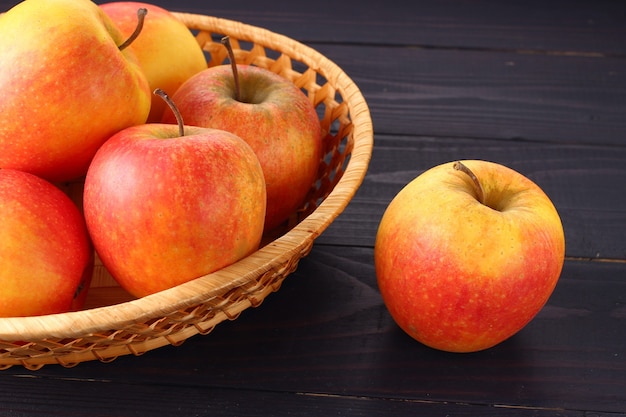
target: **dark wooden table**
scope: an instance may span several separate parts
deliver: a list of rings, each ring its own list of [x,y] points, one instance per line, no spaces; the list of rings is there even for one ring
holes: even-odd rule
[[[51,364],[35,372],[16,367],[0,372],[0,416],[386,416],[399,415],[470,416],[626,416],[626,3],[618,1],[522,1],[462,0],[400,2],[386,1],[204,1],[157,1],[168,9],[216,15],[268,28],[310,45],[337,63],[359,85],[371,109],[375,132],[375,146],[368,176],[347,209],[320,238],[294,274],[258,308],[246,310],[237,320],[220,324],[210,335],[193,337],[178,347],[168,346],[142,355],[121,357],[111,363],[87,362],[69,369]],[[409,181],[430,166],[467,157],[501,162],[529,176],[549,194],[563,218],[567,244],[567,257],[561,279],[548,304],[530,324],[511,339],[491,349],[473,354],[453,354],[432,350],[410,339],[393,323],[378,293],[373,264],[373,245],[378,223],[389,201]],[[0,2],[5,11],[12,3]]]

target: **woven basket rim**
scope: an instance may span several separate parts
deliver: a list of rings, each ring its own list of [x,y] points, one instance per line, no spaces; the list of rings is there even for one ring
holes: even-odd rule
[[[322,75],[334,85],[350,108],[350,115],[354,128],[353,133],[354,147],[343,175],[329,194],[312,213],[286,233],[247,257],[223,269],[169,289],[147,296],[122,303],[73,312],[37,316],[0,318],[0,340],[11,341],[43,340],[50,338],[73,338],[114,329],[122,329],[137,322],[165,316],[184,308],[196,305],[228,290],[251,282],[257,277],[300,252],[322,233],[345,208],[364,179],[371,157],[373,145],[373,129],[369,109],[358,87],[342,69],[319,52],[293,39],[271,31],[237,21],[197,14],[173,12],[192,29],[219,28],[220,33],[228,34],[243,40],[249,40],[267,47],[280,46],[280,50],[295,60],[301,61]]]

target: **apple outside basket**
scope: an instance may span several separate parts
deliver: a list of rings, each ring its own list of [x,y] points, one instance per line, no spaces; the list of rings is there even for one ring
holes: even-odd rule
[[[229,35],[238,63],[262,66],[289,79],[304,90],[317,109],[325,136],[325,156],[321,162],[317,181],[313,186],[304,205],[295,213],[276,239],[267,239],[258,251],[234,264],[210,274],[161,292],[137,299],[132,298],[119,287],[100,263],[96,263],[85,309],[78,312],[18,318],[0,318],[0,370],[19,364],[34,371],[47,364],[59,364],[68,368],[89,360],[111,361],[120,356],[131,354],[136,355],[170,344],[178,345],[195,334],[207,334],[223,320],[235,320],[244,309],[257,306],[271,293],[278,290],[285,277],[295,270],[300,259],[309,253],[315,240],[347,206],[364,179],[371,157],[373,145],[373,131],[369,109],[358,87],[338,66],[313,49],[285,36],[239,22],[208,16],[184,13],[175,13],[195,34],[206,53],[209,66],[225,63],[228,55],[220,39],[225,35]],[[82,189],[82,184],[73,184],[68,187],[69,195]]]

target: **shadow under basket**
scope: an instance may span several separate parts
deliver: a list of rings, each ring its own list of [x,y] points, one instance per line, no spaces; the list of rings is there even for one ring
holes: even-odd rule
[[[69,313],[17,318],[0,318],[0,370],[19,364],[34,371],[47,364],[59,364],[68,368],[84,361],[99,360],[107,363],[122,355],[137,355],[169,344],[178,345],[195,334],[207,334],[221,321],[236,319],[243,310],[257,306],[271,293],[278,290],[285,277],[295,270],[300,259],[309,253],[315,240],[347,206],[364,179],[371,157],[373,145],[373,131],[369,109],[359,89],[339,67],[316,51],[290,38],[239,22],[208,16],[184,13],[175,13],[193,32],[206,54],[209,66],[227,63],[228,54],[220,39],[228,34],[238,63],[264,67],[292,81],[305,92],[318,111],[325,140],[325,155],[320,164],[318,177],[302,207],[291,217],[285,227],[265,240],[260,249],[251,255],[221,270],[155,294],[135,299],[123,291],[108,274],[103,266],[97,261],[84,310]]]

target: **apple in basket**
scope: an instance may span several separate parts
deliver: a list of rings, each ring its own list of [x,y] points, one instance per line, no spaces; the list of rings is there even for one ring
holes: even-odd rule
[[[132,52],[123,46],[125,39],[102,10],[90,0],[24,0],[0,16],[0,88],[2,95],[0,102],[0,167],[17,169],[33,173],[54,182],[70,180],[84,176],[92,157],[103,142],[114,133],[126,127],[145,122],[150,109],[151,92],[147,81]]]
[[[202,49],[189,28],[169,11],[156,5],[141,2],[125,1],[115,1],[101,4],[100,6],[117,26],[125,36],[130,36],[136,30],[137,22],[136,14],[139,9],[146,9],[147,13],[140,33],[130,46],[135,54],[152,90],[159,88],[171,96],[185,80],[198,72],[207,68],[206,58]],[[165,103],[158,95],[153,95],[148,122],[160,122],[163,113],[167,108]]]
[[[379,288],[391,316],[406,333],[426,345],[441,350],[455,352],[469,352],[487,349],[509,338],[530,322],[546,303],[558,281],[564,261],[565,245],[563,227],[556,209],[546,194],[533,182],[518,172],[495,162],[472,160],[442,164],[424,172],[404,187],[392,200],[382,217],[375,242],[374,259]]]
[[[304,93],[291,81],[266,69],[249,65],[235,65],[228,38],[223,38],[231,57],[231,65],[220,65],[208,68],[187,80],[172,96],[187,124],[222,129],[232,132],[244,139],[255,151],[263,168],[267,186],[267,212],[265,224],[266,232],[282,224],[301,206],[317,177],[323,146],[320,122],[314,106]],[[174,119],[170,112],[165,112],[162,122],[173,123]]]
[[[140,297],[163,290],[212,272],[233,263],[256,250],[262,237],[266,203],[266,190],[261,166],[252,149],[238,136],[222,130],[183,125],[180,116],[177,125],[152,123],[127,128],[114,135],[98,150],[86,175],[83,200],[85,220],[96,250],[104,265],[121,286],[133,295]],[[158,91],[164,99],[170,100],[164,92]]]
[[[0,169],[0,316],[30,316],[65,312],[82,307],[78,301],[83,301],[93,272],[93,251],[82,215],[77,207],[66,194],[49,182],[29,173],[11,169]]]

